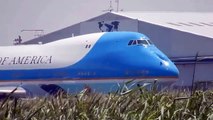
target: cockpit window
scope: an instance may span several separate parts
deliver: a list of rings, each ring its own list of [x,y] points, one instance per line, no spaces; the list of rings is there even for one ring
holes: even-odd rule
[[[137,41],[135,39],[132,44],[132,45],[136,45],[137,43]]]
[[[147,40],[150,45],[153,45],[153,42],[151,40]]]
[[[133,40],[130,40],[128,44],[128,45],[132,45]]]
[[[145,40],[137,40],[139,45],[148,45],[149,43]]]
[[[153,44],[150,40],[146,40],[145,39],[141,40],[130,40],[128,44],[129,45],[152,45]]]

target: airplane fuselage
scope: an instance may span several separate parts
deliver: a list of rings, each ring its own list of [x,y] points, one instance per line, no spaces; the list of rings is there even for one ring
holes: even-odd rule
[[[174,64],[168,59],[168,57],[155,47],[145,35],[139,33],[129,32],[111,32],[109,33],[97,33],[68,38],[45,44],[41,45],[30,45],[8,46],[0,47],[0,83],[21,83],[24,85],[25,81],[28,85],[32,82],[36,82],[40,85],[45,85],[62,81],[67,84],[68,83],[79,83],[86,84],[90,82],[95,83],[108,83],[112,81],[116,81],[112,83],[125,80],[151,80],[163,78],[176,78],[178,75],[178,71]]]

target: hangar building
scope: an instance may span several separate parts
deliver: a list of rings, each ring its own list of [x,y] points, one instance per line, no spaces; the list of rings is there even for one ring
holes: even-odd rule
[[[148,36],[157,47],[165,53],[168,57],[174,61],[180,71],[180,75],[179,79],[175,84],[175,86],[190,86],[194,83],[198,83],[205,86],[213,86],[213,13],[186,12],[121,12],[117,13],[113,12],[109,12],[101,15],[65,28],[45,35],[41,37],[33,39],[24,43],[25,44],[37,44],[41,41],[43,44],[60,39],[90,33],[98,32],[129,31],[134,31],[142,33]]]

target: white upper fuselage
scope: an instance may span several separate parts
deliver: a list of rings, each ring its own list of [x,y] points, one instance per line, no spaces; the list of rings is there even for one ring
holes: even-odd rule
[[[9,46],[0,47],[0,70],[8,70],[39,69],[60,68],[72,65],[76,63],[80,60],[92,49],[94,45],[97,41],[104,33],[98,33],[100,34],[83,35],[83,36],[68,38],[42,45],[27,45]]]

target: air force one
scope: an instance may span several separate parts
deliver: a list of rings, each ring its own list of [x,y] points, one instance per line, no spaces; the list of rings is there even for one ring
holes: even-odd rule
[[[133,80],[135,82],[147,83],[156,80],[161,82],[168,81],[173,82],[178,76],[179,72],[175,65],[169,60],[167,56],[160,51],[146,36],[140,33],[132,32],[104,32],[102,33],[96,33],[63,39],[53,42],[44,44],[32,45],[6,46],[0,47],[0,93],[5,93],[13,89],[18,86],[17,92],[24,93],[31,96],[38,96],[52,94],[59,90],[63,90],[70,93],[75,93],[85,88],[97,92],[109,92],[117,89],[119,85],[127,81]]]

